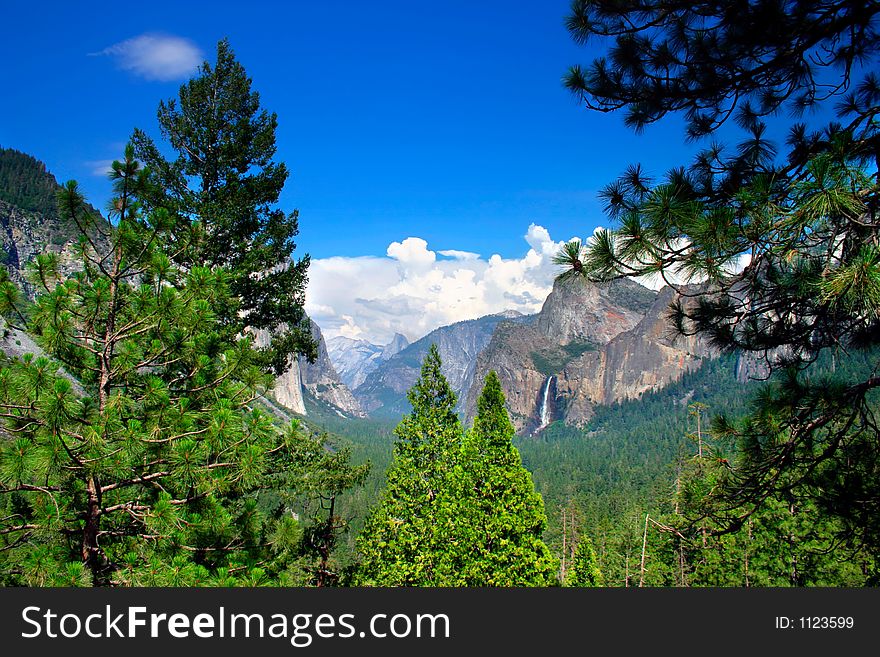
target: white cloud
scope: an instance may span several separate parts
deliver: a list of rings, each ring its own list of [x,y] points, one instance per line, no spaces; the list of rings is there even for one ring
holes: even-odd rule
[[[436,253],[427,249],[427,242],[423,239],[415,237],[409,237],[400,242],[392,242],[387,249],[387,253],[388,257],[395,259],[402,265],[404,272],[410,267],[421,269],[429,267],[436,261]]]
[[[480,254],[472,252],[450,249],[448,250],[442,250],[437,252],[439,255],[458,260],[472,260],[480,258]]]
[[[179,36],[158,34],[143,34],[109,46],[100,52],[90,54],[100,56],[109,56],[115,59],[119,68],[129,71],[148,80],[167,81],[184,78],[194,71],[204,59],[203,52],[191,41]]]
[[[335,257],[311,260],[306,310],[321,327],[327,338],[343,335],[365,339],[383,345],[398,331],[412,341],[441,326],[511,309],[527,314],[538,312],[551,289],[559,268],[550,261],[563,242],[555,242],[544,227],[532,224],[524,237],[529,248],[521,258],[505,259],[496,254],[485,260],[475,253],[451,249],[433,252],[423,238],[411,237],[389,244],[386,257]],[[452,259],[437,259],[438,254]]]
[[[88,160],[83,162],[84,166],[88,169],[91,175],[99,177],[105,177],[110,173],[113,160],[111,159],[104,159],[102,160]]]

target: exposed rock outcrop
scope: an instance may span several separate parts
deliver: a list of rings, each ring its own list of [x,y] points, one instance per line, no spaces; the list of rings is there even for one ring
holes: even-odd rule
[[[314,362],[310,363],[303,357],[299,357],[299,369],[303,387],[315,398],[331,406],[345,414],[360,417],[366,416],[350,390],[341,380],[330,359],[324,339],[320,329],[315,322],[311,321],[312,337],[318,345],[318,355]]]
[[[472,421],[482,379],[492,368],[499,374],[512,419],[519,433],[534,433],[550,422],[561,419],[571,424],[584,424],[592,415],[596,405],[637,397],[647,391],[659,388],[701,365],[703,359],[714,354],[702,341],[689,337],[675,337],[670,330],[667,311],[676,294],[669,287],[657,294],[632,281],[624,280],[601,284],[575,279],[556,283],[534,324],[526,326],[500,324],[489,345],[477,359],[474,382],[467,396],[466,419]]]
[[[364,413],[349,389],[340,379],[330,360],[321,330],[314,321],[309,320],[312,336],[318,346],[317,358],[311,364],[304,357],[290,358],[290,367],[276,379],[270,394],[277,403],[298,414],[307,415],[305,395],[310,395],[316,400],[328,405],[338,413],[363,418]],[[255,331],[255,342],[256,346],[265,346],[268,342],[268,334],[264,331]]]

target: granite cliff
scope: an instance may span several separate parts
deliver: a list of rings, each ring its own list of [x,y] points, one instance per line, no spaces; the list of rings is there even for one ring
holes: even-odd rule
[[[519,433],[534,434],[552,421],[562,420],[570,424],[583,424],[591,417],[595,406],[638,397],[646,391],[660,388],[701,365],[702,359],[714,355],[707,346],[694,338],[674,337],[669,329],[667,310],[675,295],[671,288],[665,288],[658,294],[632,281],[624,280],[601,284],[576,279],[556,282],[536,320],[528,325],[500,323],[487,347],[477,358],[472,385],[468,391],[464,414],[468,422],[474,417],[482,379],[493,368],[501,379],[512,419]]]

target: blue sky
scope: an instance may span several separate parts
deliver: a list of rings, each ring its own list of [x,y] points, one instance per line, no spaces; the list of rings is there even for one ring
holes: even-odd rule
[[[158,137],[155,112],[159,100],[173,97],[195,60],[211,55],[217,40],[227,35],[267,109],[278,113],[278,156],[293,172],[282,198],[282,207],[300,210],[299,250],[326,264],[314,267],[311,312],[323,306],[329,331],[381,340],[412,322],[405,308],[424,318],[429,300],[407,306],[400,299],[417,293],[393,291],[384,311],[387,321],[365,330],[361,311],[382,296],[379,290],[361,290],[349,300],[355,306],[341,311],[342,299],[327,297],[322,277],[340,276],[338,265],[384,263],[398,273],[382,285],[425,284],[441,295],[450,276],[484,278],[493,254],[500,256],[496,269],[552,252],[551,243],[586,234],[605,222],[595,192],[635,160],[657,173],[686,162],[693,147],[683,144],[681,123],[672,118],[638,136],[622,126],[621,116],[593,113],[579,107],[560,82],[568,65],[587,62],[599,51],[574,45],[563,26],[568,0],[405,2],[260,2],[38,3],[4,2],[4,39],[0,41],[2,102],[0,106],[0,145],[24,150],[43,160],[60,180],[76,178],[94,203],[104,203],[109,187],[100,172],[105,162],[117,157],[135,125]],[[411,338],[442,321],[461,319],[511,303],[523,311],[534,311],[549,290],[553,272],[544,261],[532,268],[544,278],[533,286],[512,270],[496,282],[508,295],[439,313],[408,332]],[[417,282],[406,263],[430,264],[443,263],[442,277]],[[136,50],[146,39],[169,40],[171,51]],[[441,254],[443,250],[476,253],[480,258]],[[484,294],[457,288],[456,294]],[[356,266],[349,275],[364,276]]]

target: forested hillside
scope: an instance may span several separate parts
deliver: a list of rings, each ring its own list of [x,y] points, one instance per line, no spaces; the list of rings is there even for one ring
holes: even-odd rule
[[[60,186],[54,176],[48,172],[44,164],[32,156],[10,148],[0,148],[0,201],[4,201],[20,209],[40,214],[50,219],[56,219],[58,215],[56,204],[56,194]]]

